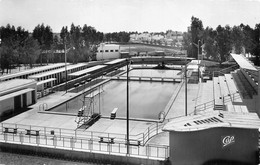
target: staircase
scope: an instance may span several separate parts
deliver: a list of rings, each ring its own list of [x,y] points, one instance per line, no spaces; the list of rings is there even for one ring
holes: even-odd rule
[[[225,107],[224,109],[225,105],[215,104],[214,106],[214,110],[223,111],[225,110]]]

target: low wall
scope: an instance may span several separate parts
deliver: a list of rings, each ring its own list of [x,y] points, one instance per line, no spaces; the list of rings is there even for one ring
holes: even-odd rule
[[[250,129],[226,127],[217,127],[208,129],[195,131],[185,132],[178,132],[174,131],[170,132],[170,158],[173,164],[184,165],[188,164],[197,165],[222,164],[232,164],[247,165],[258,164],[259,155],[258,154],[258,129]]]
[[[21,153],[29,155],[33,155],[46,156],[52,158],[70,160],[74,161],[93,162],[107,163],[118,164],[141,165],[139,164],[146,165],[163,165],[165,161],[144,158],[138,157],[128,157],[124,155],[114,155],[101,153],[89,152],[85,152],[81,151],[71,150],[52,148],[42,147],[38,146],[20,145],[21,144],[4,143],[0,142],[0,147],[1,151],[8,152],[17,153]]]

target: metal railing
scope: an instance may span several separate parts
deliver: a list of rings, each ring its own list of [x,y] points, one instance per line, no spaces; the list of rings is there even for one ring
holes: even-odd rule
[[[92,151],[102,151],[110,153],[117,153],[126,154],[126,135],[124,134],[106,133],[102,132],[84,131],[79,130],[57,128],[51,127],[45,127],[28,125],[5,123],[1,123],[2,129],[0,136],[0,140],[4,140],[6,142],[17,142],[21,144],[44,145],[48,146],[80,149]],[[149,126],[145,132],[135,135],[130,135],[131,154],[136,155],[159,158],[166,158],[170,155],[168,155],[169,146],[153,144],[146,144],[152,137],[162,132],[162,128],[166,123],[155,123]],[[103,141],[100,139],[106,139]]]
[[[224,76],[222,75],[227,74],[231,72],[232,71],[233,71],[238,68],[238,65],[234,65],[229,67],[228,67],[218,71],[213,71],[213,77],[219,76],[221,75]]]
[[[0,135],[0,141],[8,143],[13,143],[27,145],[37,146],[58,148],[62,149],[86,151],[87,152],[101,152],[107,154],[113,154],[117,153],[122,154],[126,154],[127,152],[126,143],[112,142],[114,141],[106,140],[102,141],[95,139],[80,138],[78,137],[76,138],[72,136],[61,136],[51,135],[37,134],[39,135],[34,134],[30,134],[22,132],[12,133],[8,133],[2,132]],[[141,156],[149,158],[160,158],[164,159],[169,157],[169,146],[163,145],[157,145],[149,144],[145,146],[130,145],[130,156]]]
[[[190,114],[193,114],[199,112],[204,111],[210,108],[214,108],[215,104],[215,100],[211,100],[211,101],[195,106],[194,110],[195,111]],[[230,102],[234,102],[238,99],[241,98],[239,93],[231,93],[233,94],[229,94],[222,97],[223,101],[223,105],[225,105],[225,104]]]
[[[197,105],[194,108],[194,112],[192,112],[192,114],[209,109],[210,108],[214,108],[215,104],[215,99],[212,100],[208,102]],[[234,70],[238,67],[238,65],[234,65],[232,66],[231,66],[227,68],[225,68],[219,71],[214,71],[213,73],[213,77],[222,75],[227,74]],[[223,99],[223,106],[226,103],[231,102],[229,101],[233,102],[238,98],[240,97],[239,93],[233,93],[222,97]],[[213,86],[213,96],[215,91],[214,86],[213,84]]]
[[[215,100],[211,100],[211,101],[201,104],[200,104],[196,106],[195,105],[195,110],[196,112],[203,111],[210,108],[213,108],[215,103]]]

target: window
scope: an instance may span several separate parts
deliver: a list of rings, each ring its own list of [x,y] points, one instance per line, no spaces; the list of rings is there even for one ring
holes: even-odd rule
[[[103,51],[104,50],[100,50],[101,54]]]
[[[110,52],[114,52],[114,50],[110,50]]]
[[[115,52],[118,52],[118,50],[115,50]]]
[[[109,52],[109,50],[105,50],[105,52]]]

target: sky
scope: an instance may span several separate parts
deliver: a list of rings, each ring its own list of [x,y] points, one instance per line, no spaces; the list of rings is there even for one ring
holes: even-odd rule
[[[114,32],[125,31],[129,32],[134,31],[142,32],[146,31],[151,32],[166,32],[167,30],[180,31],[184,32],[191,23],[191,17],[193,16],[199,18],[202,22],[204,27],[210,27],[215,28],[219,25],[223,26],[227,25],[234,26],[234,25],[247,24],[253,28],[260,23],[260,0],[0,0],[0,26],[6,26],[8,23],[16,27],[20,26],[29,31],[30,33],[39,24],[49,25],[52,29],[53,32],[60,32],[62,27],[66,26],[70,27],[71,24],[83,26],[85,24],[96,28],[96,30],[107,33],[108,32]]]

